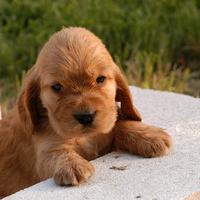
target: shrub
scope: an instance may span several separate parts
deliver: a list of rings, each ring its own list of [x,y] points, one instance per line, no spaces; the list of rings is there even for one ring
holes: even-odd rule
[[[56,0],[58,1],[48,0],[35,1],[29,0],[4,0],[0,2],[0,42],[1,46],[0,57],[0,77],[15,83],[16,77],[20,77],[23,70],[28,70],[34,63],[38,52],[44,43],[52,33],[59,30],[63,26],[82,26],[88,28],[100,37],[107,46],[113,57],[125,72],[134,72],[129,78],[140,86],[150,87],[162,89],[170,89],[174,91],[180,91],[179,85],[181,85],[181,91],[186,92],[186,85],[188,77],[188,69],[185,73],[185,67],[189,66],[193,63],[198,66],[199,62],[193,62],[194,56],[190,49],[200,46],[200,4],[198,0],[159,0],[80,0]],[[152,76],[166,79],[166,84],[162,87],[158,83],[154,84],[147,80],[148,70],[151,70]],[[152,55],[156,55],[158,61],[159,59],[159,67],[157,67],[157,61],[152,61]],[[130,63],[137,63],[137,68],[135,64],[130,66]],[[185,56],[185,48],[188,56]],[[197,55],[195,59],[200,59]],[[174,74],[179,74],[177,78]],[[176,78],[176,82],[171,80]],[[184,62],[179,63],[180,59]]]

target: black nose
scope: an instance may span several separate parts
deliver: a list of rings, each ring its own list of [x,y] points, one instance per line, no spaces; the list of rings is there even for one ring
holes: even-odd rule
[[[96,114],[96,112],[91,113],[87,112],[83,112],[85,113],[78,113],[74,115],[75,118],[80,124],[85,125],[90,125],[93,121]]]

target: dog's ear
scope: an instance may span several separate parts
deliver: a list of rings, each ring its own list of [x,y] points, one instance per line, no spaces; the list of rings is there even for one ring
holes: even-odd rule
[[[21,93],[17,101],[18,110],[19,112],[20,118],[24,127],[25,131],[32,133],[38,132],[41,128],[42,127],[42,123],[44,120],[44,114],[46,110],[42,105],[40,97],[40,90],[39,79],[34,73],[34,77],[31,73],[29,74],[28,74],[23,86]]]
[[[115,78],[117,85],[116,97],[116,101],[121,103],[121,113],[120,113],[122,116],[124,118],[137,121],[142,121],[141,116],[139,112],[134,105],[133,105],[130,91],[128,87],[128,84],[126,80],[119,69],[116,70]]]

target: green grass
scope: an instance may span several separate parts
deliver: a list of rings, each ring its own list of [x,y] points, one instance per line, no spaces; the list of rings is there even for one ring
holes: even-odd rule
[[[178,68],[175,64],[172,68],[169,63],[165,62],[164,63],[164,58],[162,59],[160,55],[151,53],[147,54],[146,52],[142,53],[141,52],[135,56],[135,63],[134,61],[130,62],[127,63],[127,72],[126,74],[130,84],[138,85],[144,88],[149,88],[161,90],[175,91],[176,92],[183,93],[187,91],[189,91],[188,86],[188,82],[190,74],[190,72],[189,68],[182,69]]]
[[[118,65],[124,70],[130,82],[142,87],[179,92],[188,93],[196,96],[200,91],[197,87],[190,88],[188,84],[192,76],[190,75],[195,73],[195,79],[200,79],[200,10],[200,0],[96,0],[42,0],[38,1],[26,0],[1,0],[0,5],[0,78],[3,86],[0,86],[0,102],[4,101],[3,99],[15,98],[20,79],[23,71],[27,71],[35,62],[38,52],[51,34],[59,30],[64,26],[82,26],[88,28],[101,38],[111,53]]]

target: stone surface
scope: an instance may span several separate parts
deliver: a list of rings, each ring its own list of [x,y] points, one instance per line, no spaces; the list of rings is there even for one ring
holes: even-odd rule
[[[132,200],[136,199],[143,200],[179,200],[183,199],[196,191],[200,190],[200,99],[174,93],[140,89],[135,87],[130,87],[133,93],[136,106],[141,112],[144,122],[164,128],[172,135],[174,143],[174,147],[169,155],[159,158],[147,159],[123,153],[112,153],[104,156],[92,162],[96,168],[96,172],[89,182],[78,187],[60,187],[55,185],[52,179],[45,181],[5,198],[7,200],[25,200],[29,199],[36,200],[62,200],[66,199],[81,200]],[[109,168],[124,167],[125,169],[120,171]]]

